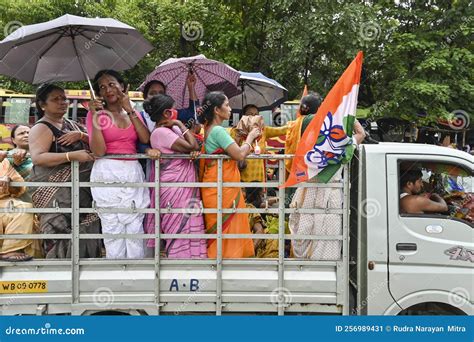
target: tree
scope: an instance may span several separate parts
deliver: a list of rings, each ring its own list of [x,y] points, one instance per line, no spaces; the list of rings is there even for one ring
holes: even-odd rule
[[[379,15],[396,23],[385,39],[384,46],[376,56],[380,61],[377,72],[373,74],[372,87],[374,94],[373,113],[377,116],[394,116],[409,120],[420,120],[424,122],[433,122],[440,118],[447,118],[452,111],[460,109],[472,114],[474,88],[472,82],[474,61],[472,37],[473,29],[473,9],[471,1],[441,1],[403,2],[396,6],[389,6],[386,0],[385,8]]]
[[[302,0],[138,0],[121,1],[115,0],[94,1],[90,0],[17,2],[0,0],[0,22],[6,34],[20,22],[25,25],[52,19],[66,13],[86,16],[113,17],[138,29],[156,47],[137,66],[124,73],[133,88],[138,87],[149,72],[167,58],[204,54],[209,58],[220,60],[239,70],[261,72],[277,80],[288,88],[290,98],[298,98],[305,83],[313,90],[325,96],[360,49],[364,52],[365,57],[358,104],[369,109],[374,117],[394,116],[412,121],[432,122],[456,110],[472,113],[474,88],[472,80],[474,59],[472,37],[474,20],[472,0],[427,0],[423,1],[363,0],[344,1]],[[0,87],[27,92],[33,91],[33,86],[0,76]],[[87,85],[82,82],[65,84],[69,88],[83,88]]]

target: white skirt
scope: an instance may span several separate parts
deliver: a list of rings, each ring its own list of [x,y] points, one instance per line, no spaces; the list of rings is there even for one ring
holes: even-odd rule
[[[91,174],[91,182],[120,183],[127,182],[142,184],[145,178],[142,168],[137,160],[126,160],[100,159],[94,162]],[[91,193],[98,207],[113,208],[131,208],[134,201],[135,208],[147,208],[150,204],[150,197],[148,188],[144,187],[139,187],[135,188],[129,187],[125,187],[118,185],[118,187],[91,187]],[[124,224],[129,223],[138,217],[145,214],[131,213],[118,214]]]

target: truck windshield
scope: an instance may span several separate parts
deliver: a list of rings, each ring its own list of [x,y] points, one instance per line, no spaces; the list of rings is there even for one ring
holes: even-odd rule
[[[467,170],[460,166],[446,163],[401,163],[399,172],[400,178],[400,209],[401,213],[434,213],[447,214],[453,217],[464,220],[471,224],[474,222],[474,207],[473,176],[471,171]]]

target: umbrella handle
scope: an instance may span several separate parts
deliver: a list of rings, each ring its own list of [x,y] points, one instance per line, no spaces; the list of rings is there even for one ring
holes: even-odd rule
[[[86,74],[87,81],[89,85],[93,101],[94,100],[96,100],[96,97],[95,92],[93,88],[92,84],[88,75]]]

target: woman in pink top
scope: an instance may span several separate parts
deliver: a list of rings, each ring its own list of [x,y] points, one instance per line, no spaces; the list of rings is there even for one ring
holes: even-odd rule
[[[151,135],[151,145],[153,149],[157,149],[166,154],[198,154],[199,146],[192,133],[181,121],[177,120],[177,112],[173,107],[175,102],[170,96],[161,94],[152,98],[144,103],[144,109],[156,123],[156,127]],[[192,209],[190,213],[183,214],[177,213],[160,215],[160,228],[164,234],[205,234],[204,221],[201,212],[202,205],[200,195],[200,189],[196,187],[192,188],[182,186],[178,187],[161,187],[160,192],[160,207],[185,208]],[[195,164],[191,159],[162,159],[160,165],[160,182],[197,182]],[[207,244],[205,239],[166,239],[165,253],[168,258],[180,259],[189,258],[207,258]],[[155,214],[149,214],[146,219],[145,229],[147,233],[154,234],[155,230]],[[154,188],[151,193],[152,207],[155,207],[154,198]],[[154,247],[154,240],[148,240],[148,247]]]
[[[133,109],[128,96],[128,89],[120,74],[112,70],[103,70],[98,72],[94,79],[93,85],[96,93],[101,98],[90,102],[90,109],[86,121],[90,142],[90,147],[95,156],[101,157],[107,154],[137,154],[137,141],[148,144],[150,135],[140,116]],[[97,159],[94,164],[90,177],[92,182],[120,183],[125,182],[140,183],[144,182],[144,176],[142,168],[137,160],[123,159]],[[148,188],[143,187],[132,188],[128,187],[107,188],[99,187],[91,188],[92,195],[98,207],[113,208],[147,208],[150,203]],[[102,232],[109,234],[142,234],[144,213],[99,213],[102,225]],[[106,257],[111,259],[124,258],[144,258],[144,245],[142,239],[115,239],[105,238],[104,242],[106,250]],[[103,106],[101,100],[106,101]]]

